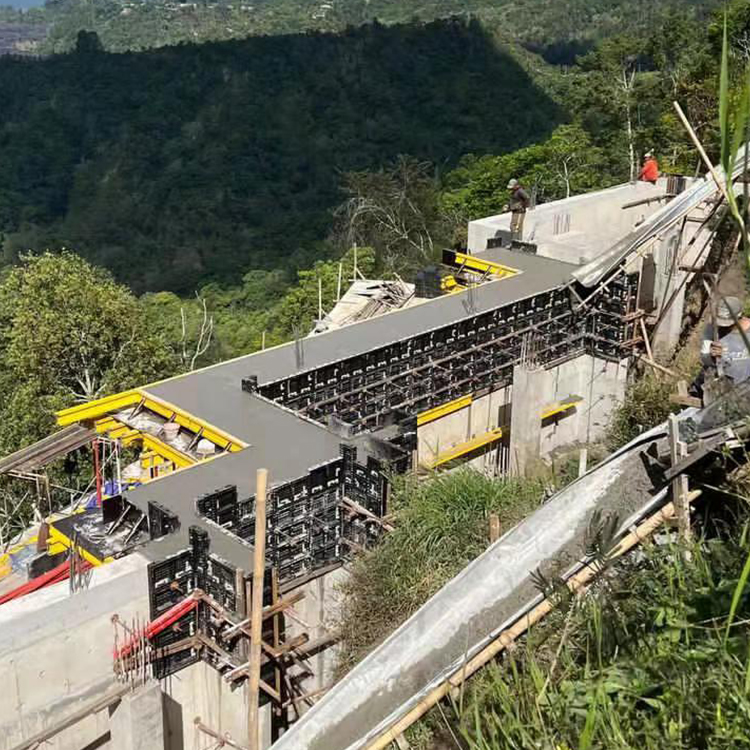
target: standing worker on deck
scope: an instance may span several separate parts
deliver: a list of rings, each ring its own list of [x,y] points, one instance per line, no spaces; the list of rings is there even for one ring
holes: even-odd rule
[[[510,227],[512,240],[522,240],[525,215],[530,205],[530,199],[528,194],[522,187],[517,179],[514,178],[509,181],[507,187],[511,192],[509,205],[505,206],[504,210],[510,210],[512,214]]]
[[[742,302],[736,297],[727,297],[719,301],[715,314],[715,324],[709,324],[704,331],[700,354],[701,358],[702,370],[694,385],[695,392],[702,395],[704,405],[708,405],[733,386],[750,379],[750,352],[738,327],[750,338],[750,318],[744,316]]]
[[[658,163],[651,150],[645,154],[644,163],[639,175],[638,179],[655,185],[659,177],[659,172]]]

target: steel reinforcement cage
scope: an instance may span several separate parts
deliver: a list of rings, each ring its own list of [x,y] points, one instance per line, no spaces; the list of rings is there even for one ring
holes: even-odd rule
[[[614,278],[584,306],[570,288],[560,288],[503,306],[377,349],[258,386],[260,395],[322,423],[332,416],[352,426],[354,432],[372,432],[394,422],[404,422],[422,412],[462,396],[496,390],[512,383],[514,365],[532,356],[537,363],[545,366],[586,352],[615,361],[624,357],[623,347],[632,336],[631,314],[636,310],[638,276],[623,274]],[[465,301],[467,312],[471,313],[471,294]]]

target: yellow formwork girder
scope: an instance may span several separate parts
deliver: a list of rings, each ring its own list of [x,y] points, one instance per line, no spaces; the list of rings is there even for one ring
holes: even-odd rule
[[[509,278],[522,272],[518,269],[474,256],[467,253],[455,252],[455,261],[459,266],[472,271],[483,273],[488,273],[497,278]]]
[[[131,390],[82,404],[57,412],[57,421],[60,426],[64,426],[98,419],[129,406],[138,404],[143,396],[136,390]]]
[[[468,441],[456,445],[444,452],[438,454],[427,467],[433,469],[455,460],[498,441],[503,438],[503,427],[498,427],[487,432]]]
[[[49,533],[48,540],[48,549],[60,551],[74,547],[73,540],[57,529],[53,521],[48,524]],[[113,558],[109,556],[102,559],[101,560],[79,545],[76,545],[76,549],[79,555],[93,566],[98,567],[105,563],[111,562]]]
[[[473,399],[472,395],[467,395],[456,399],[428,410],[417,415],[417,425],[422,426],[431,422],[439,419],[464,408],[468,406],[472,403]]]
[[[231,452],[235,452],[247,447],[247,443],[236,438],[228,433],[197,418],[185,411],[169,403],[144,392],[145,401],[144,407],[168,419],[172,420],[194,433],[201,432],[202,437],[207,439],[222,448]]]
[[[558,402],[545,408],[542,412],[541,419],[544,420],[556,415],[561,414],[570,410],[583,401],[583,398],[576,396],[561,402]]]
[[[169,445],[160,439],[146,433],[141,433],[141,437],[144,447],[169,462],[180,468],[191,466],[198,462],[195,458]]]
[[[225,450],[236,452],[247,447],[247,443],[171,404],[155,397],[144,390],[136,389],[65,409],[57,413],[58,425],[63,426],[84,422],[95,422],[99,433],[107,432],[110,427],[110,419],[114,420],[111,415],[129,406],[141,405],[145,408],[167,419],[171,419],[193,433],[199,434]]]

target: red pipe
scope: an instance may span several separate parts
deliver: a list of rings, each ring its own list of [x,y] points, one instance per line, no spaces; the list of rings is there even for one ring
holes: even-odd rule
[[[115,658],[128,656],[134,648],[142,635],[149,639],[161,632],[198,606],[198,600],[190,596],[172,607],[154,620],[146,625],[143,631],[133,634],[120,649],[113,652]]]
[[[29,593],[45,587],[68,579],[70,572],[70,560],[66,561],[45,573],[0,596],[0,605],[24,596]],[[90,568],[91,564],[86,561],[81,561],[83,571]]]

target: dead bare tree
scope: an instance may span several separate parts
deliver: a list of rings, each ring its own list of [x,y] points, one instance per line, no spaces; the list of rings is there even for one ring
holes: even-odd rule
[[[201,297],[196,292],[196,297],[201,307],[202,314],[199,328],[195,340],[191,340],[185,307],[181,306],[180,310],[181,320],[181,359],[183,367],[188,371],[194,370],[198,360],[208,349],[212,340],[214,329],[214,317],[208,314],[206,299]]]
[[[347,248],[357,245],[374,247],[383,265],[391,272],[398,272],[409,266],[418,267],[434,259],[435,248],[439,241],[434,235],[443,228],[437,205],[437,192],[432,164],[401,156],[388,168],[375,172],[357,172],[346,175],[345,187],[348,197],[336,211],[340,242]]]

